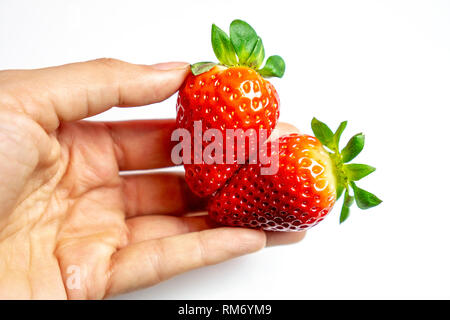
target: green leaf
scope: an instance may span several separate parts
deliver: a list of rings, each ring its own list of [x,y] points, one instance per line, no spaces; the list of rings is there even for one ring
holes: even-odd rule
[[[315,118],[313,118],[311,123],[311,127],[314,134],[317,139],[324,145],[331,149],[333,149],[334,145],[333,142],[333,133],[329,127],[324,123]]]
[[[217,65],[216,63],[212,62],[200,62],[192,65],[191,66],[191,72],[196,76],[200,74],[204,73],[210,70],[215,66]]]
[[[349,190],[347,189],[345,194],[344,201],[344,205],[348,207],[350,207],[352,205],[354,201],[354,197],[349,194]]]
[[[361,209],[368,209],[374,207],[378,205],[383,201],[378,198],[378,197],[371,193],[358,187],[352,182],[351,181],[351,186],[354,192],[354,196],[358,207]]]
[[[350,196],[349,191],[347,188],[345,195],[341,212],[340,217],[340,223],[343,223],[349,216],[350,212],[350,208],[353,203],[354,199],[354,197]]]
[[[345,189],[345,185],[341,184],[343,183],[338,183],[337,188],[336,195],[337,193],[336,198],[337,201],[341,196],[343,192]]]
[[[264,60],[265,54],[264,47],[262,41],[262,40],[259,36],[258,39],[253,51],[248,59],[246,64],[250,67],[256,69],[260,67]]]
[[[347,121],[342,121],[344,122],[341,122],[333,137],[333,141],[337,152],[339,149],[339,143],[341,136],[347,125]]]
[[[211,31],[211,41],[214,52],[218,60],[223,64],[228,66],[232,66],[237,64],[236,56],[233,45],[231,43],[230,39],[226,33],[214,24],[213,23]]]
[[[285,63],[283,59],[279,56],[275,55],[276,56],[270,56],[267,60],[265,65],[264,68],[258,70],[259,73],[264,77],[277,77],[281,78],[284,74],[285,70]]]
[[[340,224],[347,220],[347,219],[349,216],[350,212],[350,208],[344,205],[343,204],[341,211],[339,222]]]
[[[239,59],[239,64],[245,64],[253,51],[258,41],[258,37],[254,29],[247,23],[241,20],[234,20],[230,25],[230,36],[231,42],[237,55]]]
[[[345,164],[343,167],[346,174],[350,181],[357,181],[365,177],[376,170],[377,169],[373,167],[368,165],[362,164]]]
[[[352,137],[347,144],[343,149],[341,152],[343,161],[345,163],[350,161],[353,159],[363,150],[365,139],[364,134],[360,133]]]

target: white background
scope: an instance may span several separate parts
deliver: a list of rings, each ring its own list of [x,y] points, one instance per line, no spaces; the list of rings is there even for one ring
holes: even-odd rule
[[[113,57],[136,63],[152,63],[175,60],[193,62],[215,59],[209,42],[211,22],[225,29],[234,18],[241,18],[249,22],[263,39],[267,55],[280,54],[288,64],[285,78],[273,81],[281,97],[281,120],[291,122],[304,132],[310,133],[309,122],[314,115],[335,128],[341,120],[350,120],[345,138],[359,131],[366,133],[366,148],[357,161],[377,166],[378,170],[359,185],[381,196],[384,201],[378,208],[363,212],[355,208],[346,224],[339,225],[337,209],[299,244],[269,249],[219,265],[187,273],[154,287],[120,297],[137,299],[258,298],[290,299],[296,298],[450,298],[450,271],[449,151],[448,111],[450,107],[450,1],[135,1],[0,1],[0,69],[41,67],[102,57]],[[175,117],[175,101],[173,97],[158,105],[123,110],[113,109],[95,118],[107,120]]]

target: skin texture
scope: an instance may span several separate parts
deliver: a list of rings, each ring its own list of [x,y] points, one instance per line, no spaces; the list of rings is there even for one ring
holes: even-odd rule
[[[216,227],[204,214],[204,203],[190,193],[182,176],[176,173],[118,174],[130,170],[150,169],[171,166],[170,153],[170,135],[175,125],[175,120],[149,120],[106,123],[82,121],[82,119],[105,111],[114,106],[126,107],[151,104],[164,100],[176,92],[189,72],[188,63],[170,63],[151,66],[135,65],[112,59],[101,59],[92,61],[36,70],[0,70],[0,298],[31,299],[98,299],[152,285],[188,270],[217,263],[259,250],[265,246],[297,242],[304,237],[303,233],[281,234],[238,228]]]

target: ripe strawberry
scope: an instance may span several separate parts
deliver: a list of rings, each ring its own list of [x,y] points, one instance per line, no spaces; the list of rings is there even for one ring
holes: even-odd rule
[[[237,138],[226,140],[226,129],[256,130],[265,129],[268,137],[276,125],[279,115],[279,98],[274,86],[263,77],[282,77],[285,68],[284,61],[278,56],[269,57],[264,68],[259,69],[264,59],[264,50],[261,39],[248,24],[240,20],[234,20],[230,26],[230,37],[223,31],[214,25],[212,27],[212,45],[216,56],[221,63],[202,62],[192,65],[192,74],[189,75],[180,89],[177,104],[177,126],[188,130],[191,134],[191,163],[185,163],[186,179],[189,186],[197,194],[201,196],[207,196],[219,189],[233,174],[239,167],[237,151],[234,145]],[[202,151],[194,150],[194,125],[196,121],[201,121],[202,133],[209,129],[217,129],[222,135],[224,141],[219,143],[222,155],[218,157],[222,160],[212,164],[202,157],[203,149],[212,142],[202,141]],[[230,162],[226,161],[227,150],[231,150],[232,158]],[[243,162],[248,158],[248,146],[243,146],[246,151]],[[195,157],[200,160],[194,164]]]
[[[351,138],[348,144],[339,153],[339,138],[348,123],[343,121],[334,135],[325,124],[313,118],[312,125],[316,138],[308,135],[293,134],[281,137],[277,140],[279,144],[278,161],[277,165],[278,171],[275,175],[260,175],[261,164],[249,164],[241,168],[211,200],[209,206],[209,214],[213,219],[222,224],[233,226],[240,226],[275,231],[299,231],[308,229],[323,220],[333,207],[335,202],[345,190],[345,196],[340,219],[341,223],[349,216],[349,209],[355,197],[358,208],[365,209],[378,205],[382,201],[374,195],[357,187],[354,182],[373,172],[375,168],[361,164],[346,164],[360,153],[364,145],[364,136],[360,133]],[[352,188],[354,196],[349,195]],[[324,145],[330,150],[325,150]]]

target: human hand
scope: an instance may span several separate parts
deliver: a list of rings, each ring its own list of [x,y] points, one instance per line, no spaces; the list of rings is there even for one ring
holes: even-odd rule
[[[305,233],[266,233],[251,229],[217,227],[204,215],[191,216],[192,212],[203,211],[204,203],[189,191],[181,174],[172,173],[156,173],[133,175],[118,175],[122,171],[159,168],[173,165],[170,158],[171,147],[170,136],[175,125],[174,120],[156,120],[113,122],[89,122],[80,120],[102,112],[114,106],[134,106],[150,104],[164,100],[178,90],[189,70],[187,63],[173,63],[150,66],[135,65],[112,59],[100,59],[92,61],[36,70],[7,70],[0,73],[0,298],[37,299],[98,299],[152,285],[188,270],[220,262],[261,249],[267,245],[290,243],[301,240]]]

